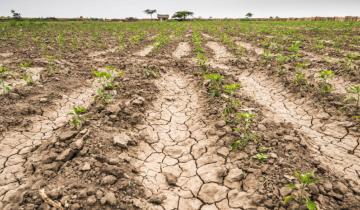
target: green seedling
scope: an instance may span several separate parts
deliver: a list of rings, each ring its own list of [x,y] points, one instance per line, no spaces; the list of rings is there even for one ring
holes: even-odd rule
[[[99,98],[101,102],[104,102],[102,103],[107,104],[111,102],[113,98],[113,95],[109,93],[104,89],[106,88],[98,88],[97,91],[97,98]]]
[[[230,95],[234,95],[236,91],[240,89],[241,85],[240,87],[240,84],[227,84],[229,85],[225,85],[223,86],[224,92]]]
[[[226,104],[226,105],[222,113],[222,115],[226,120],[227,122],[231,122],[230,116],[235,113],[236,113],[239,107],[241,107],[241,101],[237,99],[233,98],[230,98]]]
[[[22,76],[22,80],[24,80],[27,85],[32,85],[34,82],[31,75],[27,74],[23,74]]]
[[[261,162],[266,162],[268,158],[268,155],[263,153],[259,153],[255,155],[255,158]]]
[[[118,46],[119,50],[124,50],[126,48],[126,44],[125,35],[126,34],[123,33],[119,34],[118,39]]]
[[[0,85],[2,89],[3,93],[3,94],[7,94],[11,91],[11,87],[4,82],[4,80],[0,79]]]
[[[304,73],[300,71],[297,71],[295,74],[294,83],[295,85],[300,86],[307,86],[308,84],[308,82]]]
[[[28,61],[23,61],[25,62],[20,63],[20,67],[23,68],[27,68],[31,67],[32,63]]]
[[[349,95],[347,98],[347,101],[355,101],[356,106],[359,110],[360,106],[360,84],[356,85],[354,85],[349,87],[347,90],[347,91]]]
[[[157,78],[161,75],[160,74],[157,70],[155,70],[147,68],[144,69],[144,73],[147,79],[148,78]]]
[[[82,115],[86,113],[86,108],[82,106],[74,106],[72,110],[67,114],[72,115],[72,117],[69,123],[70,123],[70,125],[78,129],[82,127],[84,119],[83,119]]]
[[[231,145],[231,149],[232,151],[240,148],[241,147],[245,147],[248,143],[248,142],[256,140],[257,137],[256,136],[251,130],[253,120],[256,116],[255,114],[248,112],[241,112],[236,114],[236,120],[241,126],[241,128],[237,128],[233,131],[239,132],[240,134],[240,138],[234,141]]]
[[[334,72],[331,70],[322,70],[319,77],[321,80],[319,87],[321,91],[323,94],[327,94],[331,92],[333,90],[333,86],[328,82],[328,80],[333,78],[334,76]]]
[[[277,64],[281,65],[286,63],[290,61],[291,60],[289,56],[288,58],[288,56],[279,54],[279,55],[276,56],[276,60]]]
[[[205,80],[209,80],[210,81],[209,85],[210,93],[211,96],[216,97],[220,96],[221,90],[221,85],[224,77],[217,73],[212,73],[210,74],[205,74],[204,77]]]
[[[121,77],[124,76],[124,72],[122,71],[117,70],[115,67],[111,66],[106,66],[104,71],[93,70],[93,74],[100,82],[102,86],[106,89],[113,89],[114,87],[114,81],[117,77]]]
[[[5,66],[0,66],[0,76],[4,75],[8,70]]]
[[[297,53],[299,52],[302,44],[301,41],[297,41],[293,42],[293,44],[289,47],[288,51],[289,49],[290,52]]]
[[[284,197],[284,204],[287,204],[293,201],[295,201],[305,205],[308,209],[309,210],[317,210],[317,207],[315,202],[311,200],[310,195],[308,191],[308,186],[312,184],[317,184],[318,180],[315,175],[314,172],[309,172],[303,173],[299,172],[295,172],[294,175],[296,179],[296,183],[291,183],[286,187],[288,187],[294,191],[291,195]]]

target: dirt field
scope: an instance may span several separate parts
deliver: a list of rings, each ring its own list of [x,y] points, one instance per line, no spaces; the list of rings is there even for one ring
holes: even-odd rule
[[[111,22],[60,22],[2,21],[0,28],[0,209],[151,209],[178,210],[293,209],[360,209],[360,22],[298,21],[294,22],[244,21],[135,22],[131,23]]]

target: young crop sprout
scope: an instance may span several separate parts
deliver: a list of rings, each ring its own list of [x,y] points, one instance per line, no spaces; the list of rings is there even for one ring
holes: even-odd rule
[[[27,68],[31,67],[32,63],[27,61],[23,61],[25,62],[20,63],[20,67],[23,68]]]
[[[4,80],[0,79],[0,86],[2,89],[3,94],[7,94],[11,91],[11,87],[4,82]]]
[[[115,67],[111,66],[106,66],[104,71],[93,70],[93,74],[99,81],[104,88],[108,90],[114,88],[114,84],[113,83],[116,78],[119,77],[123,76],[124,72],[122,71],[118,71]]]
[[[294,81],[295,85],[300,86],[305,86],[309,83],[308,82],[304,73],[300,71],[297,71],[295,75]]]
[[[334,72],[331,70],[321,70],[319,78],[320,76],[321,81],[319,85],[321,92],[324,94],[330,93],[333,89],[333,87],[329,82],[328,84],[328,80],[334,77]]]
[[[314,172],[309,172],[303,173],[299,172],[295,172],[294,175],[296,178],[296,182],[294,183],[289,184],[288,187],[294,191],[291,195],[284,197],[284,204],[287,204],[293,201],[296,201],[302,204],[306,205],[307,209],[310,210],[317,210],[317,207],[315,202],[311,200],[308,190],[308,186],[312,184],[317,184],[318,180],[315,175]]]
[[[81,106],[74,106],[72,110],[67,114],[72,115],[72,118],[69,123],[70,123],[70,125],[77,129],[81,128],[84,120],[82,116],[87,111],[85,107]]]
[[[224,92],[230,95],[234,95],[236,91],[240,89],[241,85],[240,87],[240,84],[227,84],[229,85],[225,85],[223,86]]]
[[[237,112],[238,108],[241,107],[241,101],[235,98],[230,98],[228,102],[227,102],[225,107],[222,113],[223,119],[224,117],[227,122],[232,122],[231,119],[231,115]]]
[[[0,66],[0,76],[4,75],[8,70],[5,66]]]
[[[254,156],[254,157],[261,162],[266,162],[268,158],[268,155],[263,153],[259,153]]]
[[[212,73],[210,74],[205,74],[204,77],[205,79],[210,81],[209,85],[210,93],[211,96],[216,97],[220,96],[221,90],[221,85],[224,77],[217,73]]]
[[[97,91],[97,96],[100,100],[101,101],[105,104],[107,104],[111,102],[113,98],[113,95],[109,93],[103,88],[98,88]]]
[[[22,77],[22,78],[25,82],[27,85],[32,85],[34,83],[31,75],[27,74],[23,74]]]
[[[236,128],[236,130],[234,131],[241,132],[241,137],[233,142],[231,145],[231,149],[232,151],[238,149],[239,147],[243,147],[247,145],[249,141],[254,140],[256,139],[256,135],[251,131],[251,127],[253,122],[253,120],[256,116],[255,114],[248,112],[241,112],[236,114],[238,115],[236,116],[238,123],[242,125],[242,127],[240,128]]]
[[[353,100],[351,101],[355,101],[355,103],[358,110],[360,107],[360,84],[356,85],[354,85],[349,87],[347,90],[347,91],[349,95],[347,99],[348,101]]]
[[[299,52],[302,44],[301,41],[297,41],[293,42],[293,44],[289,47],[288,51],[289,49],[290,52],[297,53]]]

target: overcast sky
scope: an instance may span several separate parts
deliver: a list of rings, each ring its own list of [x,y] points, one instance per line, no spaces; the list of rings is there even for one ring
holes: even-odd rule
[[[20,13],[24,17],[77,17],[81,16],[88,17],[114,18],[135,17],[141,18],[146,17],[142,10],[149,9],[157,9],[160,14],[172,14],[176,11],[181,10],[189,10],[194,12],[196,17],[200,16],[205,18],[209,17],[220,18],[228,17],[230,18],[243,17],[248,12],[252,12],[255,17],[267,17],[272,16],[289,17],[326,16],[360,16],[360,0],[0,0],[0,16],[10,16],[10,10],[13,9]]]

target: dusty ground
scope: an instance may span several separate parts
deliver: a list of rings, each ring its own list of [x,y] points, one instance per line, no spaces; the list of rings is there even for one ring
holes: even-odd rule
[[[310,95],[301,96],[272,74],[271,69],[264,69],[258,60],[263,51],[244,41],[236,43],[253,52],[244,58],[236,56],[215,38],[203,33],[205,53],[209,56],[207,71],[221,73],[225,83],[241,83],[241,89],[232,96],[242,103],[236,111],[249,111],[257,115],[251,128],[256,133],[257,139],[236,150],[231,150],[232,143],[240,137],[235,125],[223,119],[222,114],[230,98],[224,93],[217,97],[209,96],[209,81],[204,80],[202,73],[194,63],[191,39],[185,36],[155,53],[153,44],[146,41],[121,53],[112,46],[105,50],[89,52],[80,56],[81,60],[69,58],[67,62],[55,61],[55,73],[49,70],[49,62],[41,60],[20,71],[42,70],[32,73],[34,82],[31,86],[17,82],[9,75],[9,83],[16,84],[13,93],[0,95],[1,100],[0,173],[0,209],[176,209],[185,210],[200,209],[204,210],[221,209],[306,209],[302,202],[283,203],[284,197],[298,192],[287,187],[295,178],[294,171],[313,171],[319,179],[317,183],[307,186],[306,193],[321,209],[360,209],[360,138],[359,125],[345,114],[338,111],[334,105],[324,105]],[[125,72],[124,76],[116,79],[112,103],[104,104],[94,97],[100,82],[91,76],[92,68],[100,69],[109,65]],[[81,129],[75,129],[69,125],[69,111],[78,104],[87,108]],[[1,51],[2,63],[15,69],[21,59],[21,55]],[[335,94],[344,94],[343,88],[347,78],[339,78],[334,84],[339,91]],[[267,159],[263,162],[255,158],[258,153],[266,151]]]

